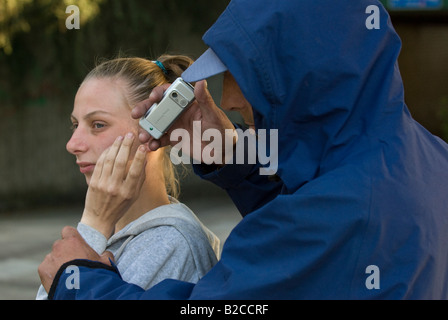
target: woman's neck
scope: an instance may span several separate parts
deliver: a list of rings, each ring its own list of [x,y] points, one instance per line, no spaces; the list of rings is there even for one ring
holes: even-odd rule
[[[138,197],[133,204],[124,215],[117,223],[115,227],[115,234],[122,229],[131,222],[137,219],[149,211],[154,209],[160,206],[170,204],[170,201],[166,191],[165,182],[163,178],[157,177],[152,177],[148,175],[150,170],[147,170],[146,175],[146,179],[141,189],[140,193]]]

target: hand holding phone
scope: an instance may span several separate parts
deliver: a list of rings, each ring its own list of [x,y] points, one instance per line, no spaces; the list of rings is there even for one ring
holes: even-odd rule
[[[140,120],[140,126],[156,139],[160,139],[163,134],[166,133],[175,120],[191,105],[195,98],[194,93],[194,87],[180,78],[177,78],[165,92],[162,99],[159,103],[154,103],[146,113]]]

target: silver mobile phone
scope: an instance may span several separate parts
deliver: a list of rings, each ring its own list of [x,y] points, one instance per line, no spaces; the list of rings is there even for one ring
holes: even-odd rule
[[[139,121],[140,126],[156,139],[159,139],[170,127],[175,120],[191,105],[195,98],[194,95],[194,87],[180,78],[177,78],[165,92],[161,101],[152,105],[145,115]]]

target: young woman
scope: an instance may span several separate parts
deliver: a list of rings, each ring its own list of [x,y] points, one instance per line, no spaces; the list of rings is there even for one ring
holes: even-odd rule
[[[112,252],[117,266],[123,279],[146,289],[167,278],[176,279],[195,283],[216,263],[219,256],[219,239],[200,222],[191,210],[175,199],[179,193],[175,172],[167,151],[161,150],[146,152],[145,178],[137,198],[117,223],[114,230],[106,230],[98,226],[92,227],[84,216],[77,227],[86,242],[100,254],[106,250]],[[106,165],[99,160],[104,151],[113,145],[122,144],[132,145],[130,155],[134,155],[139,147],[137,140],[139,125],[131,116],[132,107],[139,102],[146,99],[153,88],[160,85],[173,82],[193,61],[187,57],[163,55],[156,62],[138,58],[119,58],[101,63],[88,74],[77,92],[71,117],[73,134],[66,147],[69,152],[76,156],[76,161],[89,186],[94,174],[94,169],[103,170]],[[47,295],[42,285],[37,295],[37,299],[45,299]],[[126,163],[129,169],[132,158]]]

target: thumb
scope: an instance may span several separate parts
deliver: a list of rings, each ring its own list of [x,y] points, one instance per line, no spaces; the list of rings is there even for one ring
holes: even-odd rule
[[[111,264],[116,262],[115,261],[113,254],[109,251],[104,251],[102,255],[100,257],[100,262],[101,262],[107,265],[113,265]]]

